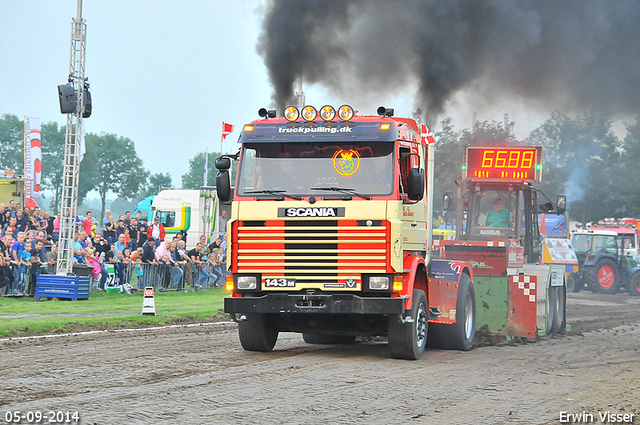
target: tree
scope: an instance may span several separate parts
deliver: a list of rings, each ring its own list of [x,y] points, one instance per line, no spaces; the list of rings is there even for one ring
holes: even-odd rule
[[[205,152],[198,152],[189,162],[189,171],[185,174],[182,175],[182,187],[185,189],[200,189],[204,182]],[[217,172],[215,168],[215,159],[219,157],[222,154],[213,152],[208,154],[208,177],[206,186],[215,186],[215,179]]]
[[[24,123],[17,116],[10,114],[3,114],[0,120],[0,169],[13,171],[18,174],[22,174],[24,169]]]
[[[86,136],[86,147],[87,153],[81,164],[81,175],[90,177],[94,173],[93,185],[98,191],[101,201],[101,221],[104,216],[107,194],[111,192],[126,199],[130,199],[140,192],[144,188],[148,178],[149,172],[143,168],[143,163],[135,149],[134,142],[128,138],[119,137],[114,134],[101,133],[99,136],[89,132]]]
[[[621,143],[611,129],[612,121],[608,115],[596,112],[587,113],[573,119],[558,112],[553,112],[552,117],[530,133],[528,143],[543,146],[543,183],[537,186],[552,200],[559,194],[566,194],[571,218],[580,221],[594,221],[620,213],[624,209],[619,198],[619,181],[625,180],[620,173],[619,161],[623,152]]]
[[[638,116],[635,123],[627,126],[627,134],[623,143],[623,150],[624,154],[620,163],[621,176],[618,180],[621,194],[620,199],[623,207],[624,215],[628,217],[640,217],[640,173],[638,173],[638,158],[640,158],[640,116]]]
[[[149,181],[146,186],[146,190],[142,193],[142,199],[152,195],[158,194],[161,188],[168,188],[172,187],[172,179],[170,173],[157,173],[153,174],[149,177]]]

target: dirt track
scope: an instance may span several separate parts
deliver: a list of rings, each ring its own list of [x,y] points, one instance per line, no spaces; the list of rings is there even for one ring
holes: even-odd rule
[[[597,412],[635,413],[633,423],[640,424],[640,299],[623,294],[607,296],[582,292],[568,295],[568,322],[573,326],[570,333],[527,344],[505,344],[476,348],[469,352],[429,350],[416,362],[390,359],[385,340],[370,340],[347,346],[306,345],[299,334],[281,334],[273,354],[243,352],[238,341],[234,323],[187,328],[98,334],[57,338],[0,342],[0,424],[5,419],[5,411],[79,411],[82,424],[443,424],[559,424],[561,411],[593,414],[594,423],[601,423]]]

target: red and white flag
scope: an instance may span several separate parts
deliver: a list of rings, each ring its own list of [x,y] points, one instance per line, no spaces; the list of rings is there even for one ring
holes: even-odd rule
[[[227,124],[229,123],[222,122],[222,139],[225,139],[227,135],[228,135],[233,132],[234,126],[231,124]]]

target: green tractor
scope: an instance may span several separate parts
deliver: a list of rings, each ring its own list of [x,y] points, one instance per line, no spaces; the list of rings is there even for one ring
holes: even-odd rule
[[[572,245],[579,261],[579,271],[571,275],[568,284],[568,290],[580,291],[585,285],[594,292],[606,294],[613,294],[618,292],[621,287],[626,287],[631,295],[640,295],[640,269],[633,258],[623,254],[623,241],[621,236],[614,231],[597,229],[589,229],[572,232]]]

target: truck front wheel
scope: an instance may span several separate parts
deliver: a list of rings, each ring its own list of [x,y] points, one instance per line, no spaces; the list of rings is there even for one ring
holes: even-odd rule
[[[271,352],[275,344],[279,334],[277,323],[273,315],[252,313],[246,315],[246,320],[238,322],[239,338],[243,349],[250,351]]]
[[[424,351],[426,346],[428,327],[428,308],[427,299],[424,291],[414,288],[412,302],[412,307],[410,311],[406,311],[406,316],[410,316],[412,321],[403,322],[400,315],[390,315],[388,325],[388,343],[390,355],[394,358],[401,359],[416,360],[420,358]]]
[[[580,280],[578,276],[574,276],[574,274],[569,274],[567,278],[566,285],[567,292],[580,292],[584,286],[584,281]]]

